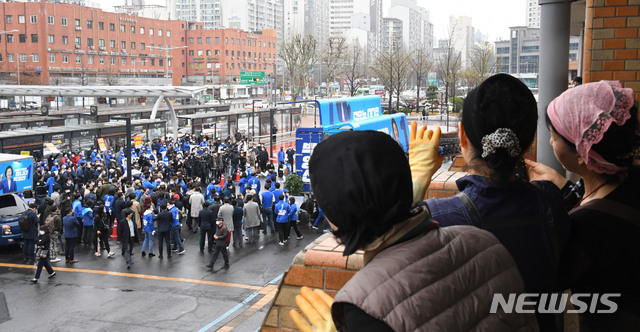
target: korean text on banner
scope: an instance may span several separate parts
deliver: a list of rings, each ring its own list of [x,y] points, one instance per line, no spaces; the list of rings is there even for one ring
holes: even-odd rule
[[[60,153],[60,152],[56,146],[53,143],[47,142],[43,144],[45,145],[45,146],[50,152],[55,154]]]
[[[21,159],[0,163],[0,194],[7,194],[29,190],[33,188],[33,158],[24,158],[26,159]]]
[[[107,150],[106,145],[103,138],[98,138],[97,140],[100,150],[101,151],[103,152]]]
[[[138,149],[142,147],[143,145],[143,141],[141,136],[134,136],[134,140],[135,148]]]

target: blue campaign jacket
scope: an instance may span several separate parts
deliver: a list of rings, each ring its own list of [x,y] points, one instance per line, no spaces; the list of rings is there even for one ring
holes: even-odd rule
[[[92,208],[88,207],[87,207],[82,210],[82,214],[83,226],[93,226],[94,222],[94,217]]]
[[[109,195],[105,195],[103,199],[104,205],[107,212],[111,213],[113,212],[114,198],[113,196]]]
[[[290,208],[288,204],[284,201],[280,201],[280,202],[276,204],[275,208],[276,216],[277,214],[276,222],[281,223],[288,223],[289,221],[289,212]]]
[[[72,204],[73,209],[74,213],[73,211],[74,216],[78,218],[82,218],[83,208],[81,201],[75,200]]]
[[[269,191],[265,191],[261,193],[262,202],[262,206],[266,208],[271,208],[273,205],[273,193]]]
[[[175,205],[170,210],[171,213],[173,218],[172,225],[170,226],[175,227],[176,227],[180,225],[179,216],[179,212]]]
[[[259,191],[260,187],[260,180],[256,177],[251,177],[251,179],[248,179],[247,182],[247,187],[252,187],[250,188],[256,191],[256,192]]]
[[[504,218],[514,218],[544,215],[542,199],[533,185],[522,181],[500,185],[493,182],[490,178],[474,175],[468,175],[456,181],[459,190],[467,194],[478,210],[483,220],[494,220]],[[547,234],[547,229],[544,225],[522,226],[524,227],[489,229],[507,249],[513,257],[520,271],[525,283],[525,291],[530,292],[545,292],[554,291],[557,276],[554,272],[553,254]],[[430,199],[426,201],[432,217],[443,227],[458,225],[476,225],[475,220],[460,198],[454,196],[440,199]],[[552,209],[558,242],[560,253],[569,235],[570,223],[566,210],[563,205],[560,191],[553,183],[546,181],[538,181]]]
[[[155,229],[153,219],[153,213],[148,210],[144,212],[143,219],[143,227],[145,232],[153,232]]]
[[[298,212],[299,210],[296,204],[294,203],[290,205],[289,212],[289,220],[292,221],[297,221],[298,217]]]

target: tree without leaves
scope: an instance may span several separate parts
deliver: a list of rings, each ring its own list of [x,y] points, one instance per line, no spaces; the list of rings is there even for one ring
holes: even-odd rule
[[[350,96],[354,96],[357,92],[357,90],[363,86],[362,78],[364,77],[364,72],[362,66],[363,51],[358,42],[354,41],[349,47],[349,49],[347,57],[347,61],[343,70],[345,79],[349,87]]]
[[[475,73],[473,78],[476,79],[468,84],[469,88],[474,88],[490,76],[495,72],[495,65],[496,61],[493,46],[493,44],[486,42],[480,42],[472,47],[470,57],[471,68]]]
[[[396,99],[396,105],[399,105],[399,98],[408,80],[410,57],[400,42],[395,41],[389,49],[380,51],[376,55],[372,69],[385,88],[385,90],[389,95],[389,109],[392,109],[392,100],[395,93]]]
[[[309,82],[310,72],[317,62],[316,51],[316,41],[314,37],[310,35],[303,36],[295,33],[289,41],[284,41],[279,48],[279,55],[285,64],[285,67],[290,77],[290,88],[293,101],[302,94],[303,88],[306,88]]]
[[[401,44],[395,51],[393,55],[395,58],[395,68],[393,72],[395,84],[394,88],[396,96],[396,103],[399,108],[400,102],[400,95],[404,90],[409,80],[410,68],[410,60],[411,56]]]
[[[330,94],[329,85],[335,78],[335,77],[339,72],[345,60],[346,51],[345,50],[346,39],[343,37],[332,37],[328,39],[321,56],[320,60],[325,66],[326,93],[328,97]]]
[[[103,79],[104,84],[108,85],[109,86],[114,86],[119,85],[119,82],[120,78],[118,73],[116,69],[114,68],[110,68],[109,71],[104,74]]]
[[[392,101],[394,81],[393,70],[394,64],[394,60],[391,48],[386,50],[382,50],[377,52],[372,69],[380,81],[380,82],[385,88],[386,94],[387,92],[389,96],[388,101],[388,106],[390,110],[392,107]]]
[[[445,82],[445,103],[447,103],[449,99],[449,92],[451,87],[453,86],[453,95],[455,95],[455,84],[456,76],[461,66],[461,53],[454,49],[452,40],[453,32],[453,28],[450,32],[445,50],[437,62],[437,69],[439,77]],[[445,105],[447,111],[448,113],[448,105]]]
[[[416,91],[417,89],[416,111],[419,111],[420,93],[421,84],[427,77],[433,66],[433,62],[427,49],[423,47],[416,50],[413,55],[410,59],[411,68],[416,78]]]

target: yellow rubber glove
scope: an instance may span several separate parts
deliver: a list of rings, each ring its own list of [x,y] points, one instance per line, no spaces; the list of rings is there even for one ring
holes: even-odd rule
[[[414,203],[425,199],[426,191],[433,175],[441,166],[444,158],[438,155],[438,151],[441,133],[440,127],[436,127],[435,131],[427,130],[426,125],[421,126],[418,131],[417,124],[414,120],[411,124],[409,142],[409,160],[411,171],[413,186],[413,193]]]
[[[301,295],[297,295],[295,299],[298,306],[307,319],[295,310],[290,310],[290,316],[294,322],[302,332],[330,332],[337,331],[333,322],[330,309],[333,302],[333,298],[320,289],[312,290],[307,287],[301,287]]]

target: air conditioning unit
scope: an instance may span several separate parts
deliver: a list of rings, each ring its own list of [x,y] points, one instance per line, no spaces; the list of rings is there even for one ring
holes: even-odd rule
[[[89,46],[89,49],[93,50],[96,48],[93,46]]]
[[[79,26],[75,26],[75,30],[77,31],[81,31],[83,29]]]
[[[99,50],[103,51],[106,50],[106,47],[99,47]]]
[[[79,44],[75,44],[75,48],[78,49],[82,46]]]

